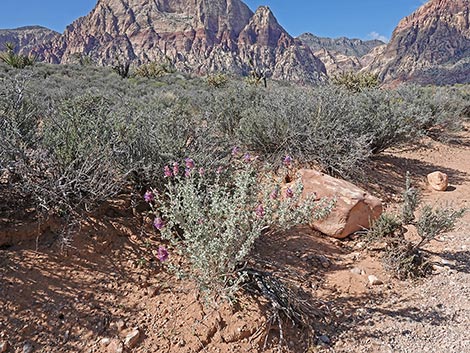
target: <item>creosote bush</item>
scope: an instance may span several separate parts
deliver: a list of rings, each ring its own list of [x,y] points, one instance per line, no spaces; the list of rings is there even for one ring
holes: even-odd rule
[[[400,215],[395,215],[384,213],[377,220],[373,222],[372,226],[368,233],[370,241],[382,241],[386,242],[386,248],[383,258],[386,267],[395,273],[396,277],[402,279],[426,276],[432,269],[427,253],[423,249],[424,246],[434,239],[441,235],[451,231],[455,228],[456,223],[464,214],[466,210],[461,208],[457,210],[450,207],[443,208],[439,207],[434,208],[428,205],[421,206],[421,200],[418,190],[411,186],[409,174],[406,175],[406,187],[403,196],[403,201],[402,210]],[[420,239],[417,241],[413,242],[405,238],[405,233],[410,226],[414,226]]]
[[[161,233],[162,238],[170,241],[174,248],[189,261],[192,276],[198,281],[202,288],[223,295],[228,295],[238,289],[237,283],[241,280],[237,275],[237,269],[245,261],[251,250],[256,239],[262,235],[280,229],[284,230],[303,223],[326,216],[333,206],[335,202],[324,200],[316,200],[314,195],[300,202],[301,184],[282,190],[279,184],[262,182],[258,162],[248,154],[236,158],[232,158],[229,163],[215,170],[205,170],[198,167],[193,160],[188,158],[181,164],[175,163],[165,166],[164,171],[167,181],[164,193],[155,191],[146,193],[145,198],[152,206],[152,211],[155,217],[154,225]]]
[[[339,74],[332,77],[332,82],[336,85],[342,86],[353,92],[359,92],[365,89],[376,88],[380,85],[379,77],[377,74],[367,73],[344,72],[344,73]]]

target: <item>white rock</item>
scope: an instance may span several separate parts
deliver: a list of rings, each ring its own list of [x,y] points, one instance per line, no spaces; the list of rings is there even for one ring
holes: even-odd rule
[[[23,353],[32,353],[34,349],[32,344],[30,343],[25,343],[23,347]]]
[[[101,339],[100,344],[103,346],[108,346],[111,342],[110,338],[104,337],[106,338]]]
[[[439,171],[437,171],[427,175],[427,179],[429,184],[431,188],[437,191],[444,191],[447,189],[448,185],[448,175]]]
[[[140,336],[140,330],[137,328],[136,328],[126,336],[124,343],[126,347],[131,348],[135,347],[139,340]]]
[[[369,284],[372,285],[379,285],[383,284],[383,282],[375,276],[374,275],[370,275],[368,276]]]
[[[351,269],[350,272],[354,274],[360,275],[364,274],[364,271],[361,269],[357,267],[355,267]]]
[[[4,353],[7,352],[8,348],[9,348],[9,344],[8,341],[0,341],[0,353]]]

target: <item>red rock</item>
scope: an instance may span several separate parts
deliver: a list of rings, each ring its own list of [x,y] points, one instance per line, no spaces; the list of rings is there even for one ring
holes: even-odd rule
[[[215,72],[226,72],[248,75],[252,69],[267,71],[272,78],[313,83],[326,79],[326,71],[322,62],[300,41],[291,37],[277,21],[268,7],[262,6],[254,13],[241,0],[214,0],[210,2],[199,0],[159,0],[151,1],[131,0],[127,1],[115,0],[99,0],[93,10],[86,16],[77,20],[69,26],[61,36],[47,45],[38,47],[37,52],[42,60],[54,63],[65,63],[76,61],[76,54],[92,56],[100,64],[113,64],[116,56],[139,64],[151,61],[166,63],[169,57],[177,69],[200,74]]]
[[[370,222],[378,218],[382,212],[382,204],[380,200],[362,189],[349,182],[332,177],[314,170],[302,169],[298,171],[303,185],[303,198],[314,193],[320,198],[336,199],[336,204],[333,210],[325,219],[318,221],[312,221],[310,225],[313,228],[329,236],[337,238],[344,238],[357,231],[370,227]]]

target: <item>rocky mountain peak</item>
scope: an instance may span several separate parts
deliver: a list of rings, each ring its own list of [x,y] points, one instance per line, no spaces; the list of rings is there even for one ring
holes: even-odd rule
[[[262,6],[254,13],[240,0],[99,0],[94,8],[88,15],[77,20],[67,28],[63,35],[49,45],[38,50],[44,60],[55,63],[65,63],[72,60],[78,55],[88,55],[100,64],[107,65],[112,63],[116,57],[127,59],[137,64],[153,61],[161,61],[170,59],[179,70],[203,74],[219,71],[238,74],[248,74],[253,68],[271,72],[273,78],[299,81],[312,83],[322,79],[325,74],[325,68],[312,52],[299,41],[293,39],[279,24],[274,15],[268,7]]]
[[[409,16],[405,17],[397,26],[383,54],[375,58],[367,69],[380,74],[385,81],[414,81],[420,83],[439,83],[446,84],[470,82],[470,21],[470,0],[430,0]]]

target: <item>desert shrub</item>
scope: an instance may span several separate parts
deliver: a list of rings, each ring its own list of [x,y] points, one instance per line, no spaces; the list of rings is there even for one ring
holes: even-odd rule
[[[36,57],[32,56],[27,56],[15,53],[15,46],[11,43],[5,43],[5,52],[0,53],[0,60],[5,63],[13,67],[18,69],[22,69],[28,66],[34,65],[36,61]]]
[[[344,87],[352,92],[360,92],[365,89],[376,88],[380,85],[379,75],[366,72],[362,73],[350,72],[346,72],[333,76],[331,80],[332,80],[333,84]]]
[[[207,81],[208,85],[217,88],[222,87],[226,85],[228,83],[229,79],[227,76],[227,75],[220,73],[216,74],[210,75],[207,77]]]
[[[413,188],[408,174],[407,173],[405,190],[403,196],[403,203],[400,215],[394,215],[385,213],[373,223],[368,233],[369,240],[374,241],[386,241],[386,248],[383,257],[385,267],[393,272],[398,278],[402,279],[426,276],[432,269],[428,254],[423,249],[424,246],[437,237],[453,230],[457,222],[465,213],[465,209],[454,209],[451,207],[436,207],[434,208],[429,205],[421,205],[421,200],[417,189]],[[405,233],[409,226],[414,226],[417,232],[419,239],[418,241],[411,241],[405,238]]]
[[[176,70],[170,59],[167,58],[165,62],[157,62],[155,61],[140,65],[135,70],[135,75],[142,77],[149,78],[158,78],[169,73],[174,73]]]
[[[223,166],[223,170],[202,170],[197,167],[192,159],[187,159],[180,165],[174,163],[165,167],[167,179],[166,187],[163,195],[156,192],[146,194],[146,199],[152,203],[155,217],[154,225],[161,233],[163,239],[169,240],[176,250],[188,260],[191,268],[191,273],[200,284],[202,289],[210,290],[219,294],[226,294],[238,288],[237,284],[240,279],[237,270],[246,258],[253,246],[255,240],[265,233],[279,229],[287,229],[299,223],[305,223],[314,218],[320,218],[327,215],[333,204],[324,200],[316,201],[314,195],[300,203],[301,184],[297,184],[295,188],[285,190],[286,196],[280,196],[280,184],[262,185],[261,180],[262,176],[257,169],[256,162],[247,155],[240,159],[231,159],[230,164]]]
[[[395,215],[384,212],[380,216],[380,217],[373,221],[370,228],[367,233],[368,239],[370,241],[380,241],[387,237],[391,237],[395,236],[397,231],[401,228],[402,224],[399,218]]]

